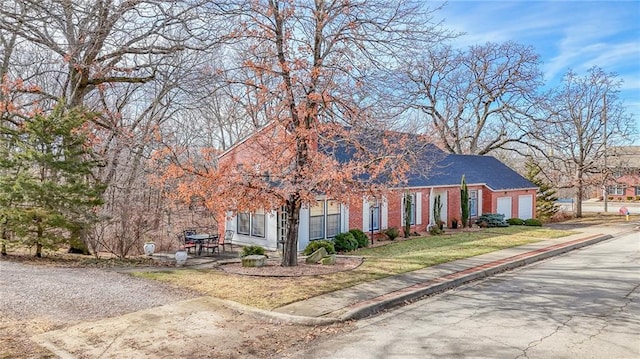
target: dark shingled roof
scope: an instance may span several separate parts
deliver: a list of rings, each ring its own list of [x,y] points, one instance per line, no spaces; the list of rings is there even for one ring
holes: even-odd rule
[[[365,145],[369,144],[371,149],[377,148],[380,139],[376,140],[376,135],[389,138],[393,135],[415,137],[407,142],[407,146],[414,146],[408,151],[413,153],[420,152],[419,158],[424,159],[422,166],[430,166],[435,160],[435,164],[427,174],[416,172],[407,176],[407,187],[439,187],[460,185],[462,176],[464,173],[467,184],[485,185],[490,189],[494,191],[520,189],[536,189],[537,186],[492,156],[447,154],[432,144],[423,142],[416,134],[394,133],[381,133],[368,133],[373,137],[362,141]],[[352,159],[356,150],[347,143],[324,143],[320,142],[319,147],[320,151],[335,158],[340,162],[345,163]],[[368,176],[363,175],[363,180]],[[417,163],[413,166],[421,166]]]
[[[498,160],[490,156],[470,155],[448,154],[441,160],[437,164],[432,170],[427,178],[420,176],[410,177],[408,184],[411,187],[420,187],[443,186],[459,185],[463,174],[468,185],[475,184],[484,184],[493,191],[519,189],[526,189],[537,188],[537,186]]]

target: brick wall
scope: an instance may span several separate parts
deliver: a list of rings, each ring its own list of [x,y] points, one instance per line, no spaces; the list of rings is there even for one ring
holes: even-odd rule
[[[511,210],[513,218],[520,218],[520,214],[518,213],[519,207],[519,196],[524,195],[532,195],[532,217],[536,218],[536,191],[532,190],[501,191],[493,192],[487,189],[483,191],[483,213],[497,213],[497,199],[504,197],[511,197]]]
[[[363,227],[363,201],[355,199],[350,202],[348,210],[349,212],[349,229],[353,229],[355,228],[360,229],[366,232],[368,230]]]

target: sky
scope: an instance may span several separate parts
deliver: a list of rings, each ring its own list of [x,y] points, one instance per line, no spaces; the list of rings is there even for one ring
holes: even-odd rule
[[[623,82],[620,95],[627,110],[635,118],[636,126],[640,131],[640,0],[611,1],[543,0],[534,1],[528,0],[515,1],[497,0],[449,0],[444,8],[436,17],[444,17],[444,24],[446,28],[467,34],[455,40],[455,45],[463,47],[490,42],[514,41],[521,44],[533,46],[543,62],[541,66],[545,82],[550,86],[558,85],[566,72],[570,69],[583,77],[588,69],[596,65],[608,73],[616,73]],[[635,141],[634,145],[640,145],[640,135]]]

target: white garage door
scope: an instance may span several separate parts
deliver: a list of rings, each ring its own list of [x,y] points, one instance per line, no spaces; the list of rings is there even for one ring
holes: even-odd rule
[[[511,209],[512,211],[511,202],[511,197],[501,197],[497,199],[497,213],[505,215],[505,219],[507,219],[512,218]]]
[[[518,201],[518,218],[525,220],[528,219],[533,218],[533,206],[532,195],[520,195]]]

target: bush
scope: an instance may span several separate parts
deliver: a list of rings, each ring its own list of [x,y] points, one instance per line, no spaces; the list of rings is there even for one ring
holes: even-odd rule
[[[476,222],[477,225],[483,228],[492,227],[508,227],[509,225],[505,220],[503,214],[493,213],[487,213],[480,216]]]
[[[349,231],[345,233],[341,233],[335,236],[334,243],[336,251],[345,252],[353,251],[358,248],[358,243],[354,237]]]
[[[628,201],[633,201],[634,197],[632,196],[627,196],[626,199]]]
[[[536,219],[528,219],[524,221],[526,226],[542,226],[542,222],[540,220]]]
[[[262,247],[254,245],[250,246],[246,246],[242,248],[242,250],[241,257],[245,257],[251,255],[265,255],[265,251],[263,247]]]
[[[324,247],[328,254],[335,254],[336,250],[333,242],[328,240],[315,240],[310,242],[304,250],[303,254],[306,256],[310,255],[322,247]]]
[[[384,231],[384,234],[391,240],[395,240],[400,234],[399,230],[395,227],[391,227]]]
[[[368,237],[362,230],[358,229],[352,229],[348,232],[351,233],[357,242],[358,244],[358,248],[364,248],[368,246],[369,244],[369,239]]]
[[[444,234],[445,231],[444,230],[439,227],[441,226],[434,225],[429,228],[429,233],[432,235],[440,235]]]
[[[524,225],[525,223],[525,221],[519,218],[511,218],[507,220],[507,223],[510,225]]]

